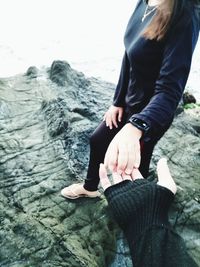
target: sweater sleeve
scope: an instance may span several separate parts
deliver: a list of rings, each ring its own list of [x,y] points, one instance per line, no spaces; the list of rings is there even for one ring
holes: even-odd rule
[[[180,100],[186,84],[188,77],[191,65],[192,55],[196,44],[198,39],[199,31],[199,23],[197,19],[192,14],[192,18],[188,17],[189,14],[183,14],[184,19],[181,19],[171,31],[166,41],[163,54],[163,60],[161,66],[159,75],[156,81],[155,86],[154,94],[146,107],[139,113],[133,115],[132,118],[136,118],[141,120],[145,122],[149,127],[149,132],[155,134],[163,129],[167,128],[171,123],[173,119],[175,111]]]
[[[188,253],[183,239],[177,234],[173,231],[169,229],[162,227],[154,226],[143,234],[138,241],[137,244],[130,244],[132,248],[133,267],[147,267],[151,266],[156,267],[198,267],[197,263],[196,263]],[[133,246],[135,245],[135,249]]]
[[[179,235],[174,232],[169,223],[168,216],[168,211],[173,200],[174,196],[170,190],[155,183],[144,179],[140,179],[133,182],[127,180],[106,189],[105,194],[110,208],[115,219],[123,231],[127,239],[134,267],[147,267],[151,266],[156,267],[199,267],[190,256],[188,253],[183,240]]]
[[[128,57],[126,53],[127,52],[125,52],[123,57],[120,74],[117,86],[116,87],[116,88],[113,100],[113,105],[119,107],[123,107],[125,103],[125,96],[126,94],[129,81],[129,69],[130,67]]]

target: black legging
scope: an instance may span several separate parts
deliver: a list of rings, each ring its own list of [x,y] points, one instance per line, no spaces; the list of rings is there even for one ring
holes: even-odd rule
[[[87,177],[85,180],[84,188],[89,191],[96,191],[98,187],[99,181],[99,163],[103,163],[106,151],[110,143],[114,137],[119,131],[128,121],[131,115],[125,112],[123,114],[122,121],[118,124],[118,128],[114,127],[111,131],[106,125],[105,122],[101,122],[100,124],[93,133],[90,138],[90,157],[87,175]],[[139,169],[142,174],[145,178],[148,176],[150,162],[153,150],[155,145],[159,139],[163,136],[164,132],[157,137],[155,142],[155,140],[141,143],[141,163]]]

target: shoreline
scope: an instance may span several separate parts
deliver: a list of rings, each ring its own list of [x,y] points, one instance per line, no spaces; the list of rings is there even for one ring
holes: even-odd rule
[[[87,60],[79,62],[65,60],[70,64],[70,66],[74,69],[83,73],[88,79],[93,77],[101,80],[107,82],[112,83],[115,85],[117,84],[121,65],[121,58],[104,57],[106,58],[94,60]],[[196,99],[199,104],[200,102],[200,93],[199,89],[200,79],[200,63],[196,62],[192,65],[189,77],[184,92],[188,92],[192,94]],[[0,72],[0,79],[5,79],[13,77],[19,75],[24,74],[29,67],[34,66],[38,69],[42,69],[50,66],[54,60],[50,61],[49,58],[48,62],[44,62],[44,64],[27,64],[23,63],[19,69],[19,71],[11,71],[11,73],[2,77]],[[197,64],[199,65],[197,68]],[[200,43],[199,48],[200,50]]]

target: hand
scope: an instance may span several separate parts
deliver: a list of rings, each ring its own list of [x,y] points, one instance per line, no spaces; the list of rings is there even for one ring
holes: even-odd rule
[[[112,173],[112,179],[108,179],[107,170],[103,164],[100,165],[99,173],[101,185],[110,208],[116,221],[124,232],[128,240],[130,246],[147,228],[150,228],[156,225],[165,226],[169,226],[168,216],[168,212],[176,191],[176,185],[169,171],[166,159],[161,159],[158,164],[158,183],[153,182],[143,178],[140,172],[135,168],[135,173],[131,173],[131,175],[120,175],[117,173]],[[131,230],[131,236],[130,233],[130,228]]]
[[[117,184],[126,180],[134,181],[138,179],[143,179],[143,177],[141,173],[140,173],[138,169],[134,169],[130,175],[124,175],[126,174],[119,175],[118,173],[114,172],[113,171],[112,176],[113,184],[112,184],[107,175],[107,171],[104,164],[100,164],[99,174],[100,178],[100,182],[102,187],[104,191],[108,188],[115,184]],[[164,158],[162,158],[158,161],[157,166],[157,170],[158,180],[157,184],[168,189],[174,194],[176,194],[177,188],[175,183],[171,175],[170,171],[168,167],[167,160]]]
[[[134,168],[139,168],[141,159],[140,150],[140,141],[139,141],[142,135],[142,131],[141,131],[131,124],[127,123],[115,136],[111,142],[108,148],[104,159],[104,163],[106,167],[107,168],[111,171],[116,171],[120,174],[124,173],[129,174],[131,174]]]
[[[121,107],[117,107],[112,105],[105,114],[103,119],[106,123],[106,126],[110,128],[111,129],[112,129],[114,125],[117,129],[118,127],[118,122],[121,122],[123,113],[123,108]]]
[[[105,192],[105,190],[113,185],[120,183],[126,180],[135,181],[133,180],[140,179],[144,179],[144,178],[138,169],[133,169],[132,173],[130,175],[124,174],[124,173],[120,175],[120,174],[116,172],[112,172],[112,179],[113,183],[111,185],[111,182],[109,178],[108,179],[107,171],[104,164],[100,164],[99,172],[100,182],[103,189]]]

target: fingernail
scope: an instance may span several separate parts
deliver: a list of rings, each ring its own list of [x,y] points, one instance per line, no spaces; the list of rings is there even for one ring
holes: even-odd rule
[[[128,169],[126,169],[125,172],[127,174],[131,174],[132,170]]]

